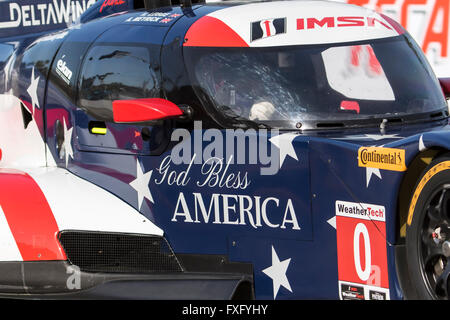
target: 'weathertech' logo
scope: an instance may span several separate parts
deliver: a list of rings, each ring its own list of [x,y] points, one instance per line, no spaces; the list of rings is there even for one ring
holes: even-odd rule
[[[406,171],[405,158],[405,150],[401,149],[378,147],[361,147],[358,151],[358,167],[365,167],[376,168],[395,171]]]
[[[386,214],[385,216],[386,211],[384,206],[372,204],[361,203],[357,203],[337,200],[335,203],[336,215],[338,216],[361,219],[365,220],[386,221]]]

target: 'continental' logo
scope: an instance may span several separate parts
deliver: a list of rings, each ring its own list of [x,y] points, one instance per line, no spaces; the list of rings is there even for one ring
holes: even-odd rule
[[[405,150],[401,149],[388,148],[378,147],[361,147],[358,151],[358,167],[365,167],[376,168],[395,171],[406,171],[405,158]]]

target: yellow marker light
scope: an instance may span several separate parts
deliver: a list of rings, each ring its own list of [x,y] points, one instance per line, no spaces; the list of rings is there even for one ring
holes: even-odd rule
[[[98,127],[94,127],[91,129],[91,133],[95,134],[106,135],[107,131],[107,128]]]

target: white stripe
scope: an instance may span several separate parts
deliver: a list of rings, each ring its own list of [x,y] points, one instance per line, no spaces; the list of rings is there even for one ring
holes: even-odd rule
[[[45,166],[46,162],[45,145],[40,134],[39,129],[34,119],[29,123],[26,129],[24,127],[23,117],[21,109],[20,100],[15,96],[7,94],[0,94],[0,145],[3,155],[0,163],[0,167],[9,168],[21,168]]]
[[[163,236],[163,231],[140,213],[136,209],[107,191],[91,183],[76,176],[64,169],[60,168],[38,168],[27,172],[37,183],[43,192],[51,208],[60,231],[61,230],[79,230],[113,232],[135,233],[157,235]]]
[[[0,261],[23,261],[23,260],[17,245],[5,216],[4,211],[0,205]]]
[[[233,30],[245,41],[252,47],[263,47],[293,45],[302,45],[311,44],[344,42],[375,39],[397,36],[399,34],[392,28],[388,29],[377,22],[374,27],[367,26],[367,18],[375,18],[389,26],[385,19],[375,12],[366,8],[342,3],[322,1],[276,1],[274,2],[253,3],[242,5],[234,6],[212,12],[208,16],[216,18],[228,25]],[[350,17],[364,17],[365,26],[356,26],[337,27],[339,23],[335,20],[335,27],[317,27],[313,29],[308,29],[305,22],[305,29],[301,30],[297,30],[297,19],[302,19],[313,18],[321,20],[325,17],[332,17],[336,18],[341,16]],[[287,18],[285,33],[279,34],[275,36],[262,38],[251,42],[251,23],[269,19],[281,18]]]

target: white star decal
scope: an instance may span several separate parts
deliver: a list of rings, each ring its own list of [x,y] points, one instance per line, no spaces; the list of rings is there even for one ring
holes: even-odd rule
[[[290,263],[291,258],[281,261],[280,261],[276,252],[272,245],[272,266],[267,268],[261,271],[268,276],[273,280],[273,290],[274,300],[275,300],[279,290],[280,286],[282,286],[291,292],[292,292],[288,279],[286,275],[286,272]]]
[[[64,139],[65,161],[67,168],[69,156],[73,159],[73,151],[71,141],[72,143],[72,137],[73,127],[71,127],[68,131],[65,118],[63,119]]]
[[[377,176],[378,178],[382,180],[382,178],[381,173],[379,168],[372,168],[366,167],[366,188],[368,188],[371,178],[373,174]],[[383,145],[379,145],[378,147],[384,147],[384,143]],[[375,146],[370,146],[373,147],[377,147]]]
[[[144,173],[143,169],[140,164],[138,159],[136,159],[137,165],[137,169],[136,179],[129,183],[131,187],[135,189],[137,191],[138,199],[139,211],[141,208],[145,197],[146,198],[151,202],[154,203],[154,201],[151,193],[149,188],[149,184],[152,174],[153,169],[146,173]]]
[[[328,220],[327,219],[327,223],[331,225],[335,230],[336,228],[336,216],[333,217]]]
[[[378,135],[366,134],[365,136],[370,139],[378,141],[379,140],[395,138],[398,139],[402,138],[404,137],[400,137],[396,134],[388,135]]]
[[[375,141],[386,139],[399,139],[404,138],[396,134],[388,135],[367,134],[365,134],[365,135],[359,136],[348,136],[340,138],[334,138],[337,140],[377,140]]]
[[[366,167],[366,188],[368,188],[372,175],[373,174],[374,174],[380,179],[382,179],[380,170],[377,168],[372,168]]]
[[[40,77],[35,78],[34,75],[34,66],[32,70],[31,83],[29,87],[28,87],[27,91],[30,96],[32,100],[32,115],[34,116],[35,107],[36,105],[39,110],[40,108],[39,101],[37,92],[38,86],[39,81]]]
[[[292,144],[294,138],[298,136],[298,134],[289,133],[285,133],[287,134],[278,135],[269,139],[269,141],[273,144],[279,149],[280,153],[280,165],[279,167],[281,168],[283,164],[286,157],[287,156],[289,156],[298,161],[298,157],[297,156],[294,148]]]
[[[427,149],[425,145],[424,144],[423,139],[423,135],[421,135],[419,141],[419,151],[423,151]]]

